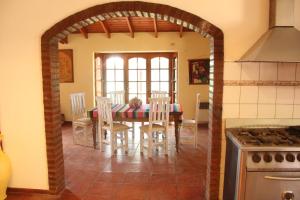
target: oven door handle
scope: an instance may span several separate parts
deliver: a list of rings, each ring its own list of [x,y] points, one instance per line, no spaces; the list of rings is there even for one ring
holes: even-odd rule
[[[264,176],[265,179],[274,180],[290,181],[300,181],[300,177],[285,177],[271,176]]]

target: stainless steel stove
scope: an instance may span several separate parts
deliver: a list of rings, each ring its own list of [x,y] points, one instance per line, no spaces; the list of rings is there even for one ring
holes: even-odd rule
[[[239,200],[263,200],[284,199],[282,200],[300,199],[300,127],[296,126],[290,127],[267,127],[262,128],[256,127],[232,128],[226,130],[227,136],[227,142],[224,185],[224,192],[223,199],[228,200],[238,199]]]

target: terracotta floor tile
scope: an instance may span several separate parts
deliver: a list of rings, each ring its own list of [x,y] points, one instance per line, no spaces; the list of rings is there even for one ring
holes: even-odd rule
[[[99,182],[116,183],[122,183],[124,182],[125,174],[126,173],[118,172],[103,172],[98,176],[97,181]]]
[[[204,200],[205,194],[203,188],[195,186],[177,186],[177,199],[180,200]]]
[[[150,178],[150,174],[149,173],[137,172],[127,172],[125,178],[124,183],[129,184],[145,184],[149,183]]]
[[[117,154],[111,155],[109,145],[103,145],[103,150],[95,149],[81,146],[73,144],[72,129],[70,125],[63,126],[63,151],[64,156],[66,189],[62,194],[60,199],[65,200],[91,200],[112,199],[133,200],[137,199],[174,200],[180,199],[185,200],[204,199],[204,189],[206,174],[207,148],[207,128],[200,128],[199,139],[199,148],[195,149],[191,142],[180,144],[180,152],[177,153],[175,147],[175,137],[170,133],[168,156],[165,156],[163,150],[155,151],[153,157],[149,159],[146,150],[144,154],[140,154],[138,125],[137,123],[136,134],[133,141],[131,136],[129,136],[130,149],[129,154],[125,155],[123,151],[118,151]],[[33,195],[9,194],[7,200],[53,200],[58,197],[46,195]],[[186,141],[192,140],[192,132],[182,129],[182,134]],[[170,132],[175,131],[171,127]]]
[[[151,200],[173,200],[177,198],[177,188],[176,184],[159,184],[155,183],[157,184],[151,184],[149,190],[148,195],[148,199]]]
[[[149,189],[149,184],[122,184],[118,190],[116,194],[116,199],[121,200],[143,200],[147,198],[147,193]]]
[[[176,176],[175,174],[163,173],[156,173],[152,174],[152,175],[150,180],[151,184],[176,184]]]

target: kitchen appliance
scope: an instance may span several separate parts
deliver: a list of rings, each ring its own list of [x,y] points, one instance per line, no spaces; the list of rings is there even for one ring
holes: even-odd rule
[[[294,27],[295,23],[295,0],[270,0],[269,19],[269,30],[259,38],[259,40],[243,55],[239,61],[242,62],[300,62],[300,31]]]
[[[300,127],[296,126],[255,126],[250,127],[230,128],[226,130],[227,141],[223,199],[228,200],[289,200],[300,199]]]

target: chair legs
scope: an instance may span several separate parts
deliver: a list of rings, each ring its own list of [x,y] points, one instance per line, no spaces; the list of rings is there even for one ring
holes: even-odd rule
[[[116,153],[118,147],[121,147],[119,146],[118,145],[118,139],[119,137],[121,141],[121,145],[122,149],[124,146],[125,153],[128,153],[128,130],[126,130],[122,132],[111,132],[110,136],[111,152],[112,154]],[[118,133],[122,135],[118,137]]]
[[[195,126],[194,130],[195,128],[194,133],[194,147],[197,148],[198,138],[198,126],[199,125],[195,124]]]
[[[163,148],[165,152],[165,155],[168,155],[168,137],[167,132],[164,132],[162,135],[162,140],[164,141],[160,142],[159,135],[159,133],[158,132],[154,132],[152,133],[146,132],[148,137],[148,145],[147,149],[148,157],[150,157],[150,159],[153,155],[153,149],[155,146],[156,150],[158,145],[163,145]],[[143,153],[144,151],[144,132],[140,131],[140,152]]]

